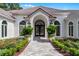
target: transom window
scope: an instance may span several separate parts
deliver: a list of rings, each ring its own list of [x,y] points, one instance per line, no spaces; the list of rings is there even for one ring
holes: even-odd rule
[[[8,22],[4,21],[2,23],[2,37],[6,37],[7,35],[7,23]]]
[[[19,24],[19,32],[20,36],[23,29],[26,25],[26,22],[25,21],[21,21]]]
[[[60,36],[60,23],[57,21],[55,21],[54,24],[56,27],[56,36]]]
[[[69,22],[68,26],[69,24],[69,36],[73,36],[73,23],[71,22]]]

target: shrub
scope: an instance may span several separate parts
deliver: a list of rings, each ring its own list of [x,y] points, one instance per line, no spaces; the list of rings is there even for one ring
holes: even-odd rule
[[[56,30],[56,26],[52,24],[50,24],[47,29],[48,34],[49,38],[52,34],[54,34]]]
[[[72,41],[72,45],[75,46],[73,47],[79,49],[79,43],[73,42]]]
[[[11,56],[14,55],[17,51],[20,51],[28,43],[28,40],[26,38],[20,41],[18,40],[16,41],[17,44],[13,44],[12,42],[6,40],[6,41],[3,41],[6,42],[7,44],[6,44],[5,48],[0,49],[0,56]],[[7,41],[7,42],[6,41]]]
[[[63,44],[56,40],[53,40],[53,43],[61,49],[63,49],[65,47],[64,44]]]
[[[65,43],[64,41],[64,45],[68,47],[72,47],[73,48],[74,47],[71,43],[66,41]]]
[[[64,45],[64,49],[63,47],[64,51],[69,52],[69,47],[65,46]]]
[[[16,44],[17,53],[19,51],[21,51],[19,50],[23,48],[23,43],[19,42],[21,43]]]
[[[16,48],[9,48],[9,53],[11,56],[15,54],[16,52]]]
[[[73,55],[75,54],[76,49],[74,48],[69,48],[69,52]]]
[[[79,56],[79,50],[76,50],[74,54],[72,55],[76,56]]]
[[[0,48],[4,48],[4,46],[5,42],[2,40],[0,40]]]
[[[21,51],[19,50],[22,49],[26,44],[27,42],[28,44],[28,40],[26,39],[25,39],[21,41],[16,44],[16,47],[17,51]]]
[[[10,49],[4,48],[6,49],[1,49],[0,52],[0,56],[11,56],[15,54],[16,50],[15,48],[8,48]]]
[[[12,44],[15,45],[18,38],[10,38],[8,39],[0,40],[0,48],[7,48],[5,47],[11,44],[12,46]]]
[[[64,40],[58,40],[56,39],[52,41],[54,45],[55,45],[60,48],[63,53],[64,51],[70,53],[70,54],[75,56],[79,56],[79,44],[78,40],[74,41],[76,40],[68,40],[70,39],[66,40],[68,39]]]
[[[53,45],[56,45],[61,44],[56,40],[51,41],[55,44]]]
[[[33,30],[31,26],[26,26],[28,27],[25,26],[22,31],[21,34],[23,36],[27,35],[31,35],[32,34],[32,30]]]

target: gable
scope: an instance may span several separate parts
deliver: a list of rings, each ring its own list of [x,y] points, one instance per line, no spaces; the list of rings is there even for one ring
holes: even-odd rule
[[[44,13],[45,14],[49,17],[55,17],[53,16],[47,12],[40,8],[36,10],[27,16],[29,17],[34,14],[40,12]]]

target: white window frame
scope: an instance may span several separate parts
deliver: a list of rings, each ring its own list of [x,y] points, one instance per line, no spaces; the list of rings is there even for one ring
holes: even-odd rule
[[[75,36],[74,35],[75,34],[73,33],[72,32],[72,26],[73,28],[73,32],[74,32],[74,25],[69,25],[70,21],[68,24],[68,36],[71,37]],[[69,29],[70,27],[70,31],[69,33]],[[70,32],[70,36],[69,34]],[[72,23],[73,23],[73,22],[72,21]],[[71,35],[74,34],[72,35],[74,36]]]
[[[5,33],[6,28],[4,27],[7,27],[7,24],[2,24],[2,26],[1,27],[3,26],[3,30],[2,29],[2,27],[1,30],[2,32],[3,31],[3,35],[1,32],[1,34],[2,36],[0,37],[7,37],[7,34],[6,36],[7,33]]]

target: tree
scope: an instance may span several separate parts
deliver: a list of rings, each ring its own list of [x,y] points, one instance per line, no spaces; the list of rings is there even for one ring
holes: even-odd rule
[[[20,7],[19,3],[0,3],[0,8],[2,8],[6,10],[15,10],[22,9],[22,7]]]
[[[0,8],[4,9],[8,7],[7,6],[5,3],[0,3]]]

